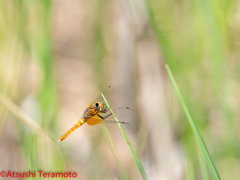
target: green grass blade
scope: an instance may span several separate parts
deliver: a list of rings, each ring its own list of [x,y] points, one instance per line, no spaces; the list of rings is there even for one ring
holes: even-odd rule
[[[112,152],[117,163],[118,168],[122,179],[125,180],[127,180],[128,179],[126,174],[119,159],[119,157],[116,149],[109,134],[108,129],[107,130],[106,126],[104,126],[102,127],[105,137],[106,137],[109,144]]]
[[[187,158],[186,161],[186,180],[191,180],[195,179],[195,173],[194,169],[193,160],[189,158]]]
[[[166,64],[165,66],[167,70],[169,76],[171,80],[176,92],[178,96],[185,113],[193,131],[204,154],[208,165],[213,176],[215,180],[220,180],[220,177],[214,164],[208,151],[203,139],[200,134],[198,129],[189,111],[181,93],[179,89],[172,73],[168,65]]]
[[[197,143],[198,156],[199,160],[200,166],[202,177],[204,180],[209,180],[209,176],[208,171],[205,160],[203,157],[203,155],[202,151],[198,142]]]
[[[116,116],[110,105],[103,94],[101,93],[102,96],[108,107],[111,111],[115,119],[118,123],[120,129],[126,141],[127,145],[128,145],[133,156],[139,170],[143,179],[143,180],[147,180],[148,178],[144,169],[134,150],[129,140],[122,127],[120,123],[119,122],[118,118]]]

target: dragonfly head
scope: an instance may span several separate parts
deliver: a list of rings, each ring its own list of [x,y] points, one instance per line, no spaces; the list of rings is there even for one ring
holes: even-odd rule
[[[104,109],[104,104],[100,102],[96,102],[95,105],[94,109],[101,111]]]

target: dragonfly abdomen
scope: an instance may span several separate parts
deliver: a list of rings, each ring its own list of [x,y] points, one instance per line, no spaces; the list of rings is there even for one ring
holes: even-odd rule
[[[63,135],[62,135],[58,141],[59,142],[61,142],[63,140],[69,135],[76,129],[82,125],[86,122],[84,118],[81,118],[76,124]]]

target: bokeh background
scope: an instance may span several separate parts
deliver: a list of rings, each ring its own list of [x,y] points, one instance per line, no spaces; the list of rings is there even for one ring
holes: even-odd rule
[[[60,136],[77,122],[88,105],[99,96],[101,91],[111,84],[115,87],[114,102],[116,106],[130,106],[135,110],[134,115],[126,119],[129,124],[123,126],[150,180],[213,179],[208,170],[204,169],[204,158],[200,152],[194,136],[165,69],[165,62],[170,66],[186,102],[201,133],[218,171],[222,179],[238,179],[240,175],[240,136],[239,132],[240,82],[240,1],[234,0],[205,1],[169,0],[50,0],[9,0],[0,2],[0,170],[22,171],[34,171],[43,170],[47,172],[69,171],[78,173],[78,179],[94,180],[99,179],[121,179],[118,166],[107,140],[100,125],[90,127],[86,123],[61,143],[56,142]],[[142,179],[132,155],[116,123],[106,125],[128,179]]]

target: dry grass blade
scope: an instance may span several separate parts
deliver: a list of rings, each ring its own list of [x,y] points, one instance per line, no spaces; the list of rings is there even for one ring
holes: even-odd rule
[[[52,138],[44,132],[44,130],[30,117],[15,104],[7,97],[1,92],[0,93],[0,103],[1,101],[3,105],[17,117],[33,131],[40,135],[48,138],[52,140]]]

